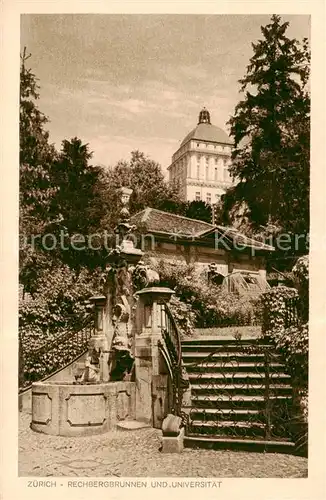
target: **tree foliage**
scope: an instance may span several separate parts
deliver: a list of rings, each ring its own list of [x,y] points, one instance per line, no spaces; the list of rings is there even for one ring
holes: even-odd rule
[[[212,222],[212,205],[208,204],[201,200],[200,201],[194,200],[194,201],[186,203],[183,211],[185,216],[190,218],[199,220],[210,223]]]
[[[60,217],[61,224],[65,227],[69,234],[78,233],[87,234],[91,227],[98,229],[100,214],[94,210],[94,204],[96,197],[96,189],[100,173],[100,169],[89,164],[92,157],[88,144],[83,144],[81,140],[76,137],[69,140],[62,140],[62,149],[52,167],[52,178],[57,189],[52,204],[53,213]]]
[[[273,15],[269,24],[261,29],[263,38],[252,45],[253,53],[244,78],[239,81],[243,98],[237,105],[229,122],[234,143],[230,173],[240,181],[225,197],[225,210],[229,215],[231,208],[238,204],[254,226],[265,225],[269,222],[276,225],[289,232],[306,232],[309,227],[309,158],[310,136],[310,99],[307,87],[309,76],[310,53],[307,39],[303,39],[302,43],[295,39],[287,38],[286,33],[289,22],[282,23],[279,16]]]
[[[51,180],[51,167],[57,155],[54,146],[49,143],[49,135],[45,127],[49,119],[38,109],[37,104],[39,97],[39,88],[36,77],[27,64],[30,55],[24,50],[21,56],[20,77],[20,172],[19,179],[20,183],[19,202],[19,229],[21,240],[19,256],[20,270],[20,281],[28,287],[33,283],[39,269],[46,266],[46,260],[42,254],[34,251],[30,242],[31,235],[42,234],[51,218],[50,207],[56,189]]]
[[[141,152],[136,150],[131,152],[131,157],[130,161],[121,161],[117,163],[115,167],[103,173],[102,182],[102,193],[105,206],[105,216],[102,225],[107,228],[113,228],[117,221],[119,214],[116,207],[119,206],[119,195],[118,190],[123,186],[134,189],[130,201],[130,210],[131,214],[135,213],[142,210],[147,206],[158,209],[168,211],[179,211],[182,205],[182,201],[179,194],[179,186],[176,184],[171,184],[166,181],[160,165]]]
[[[51,179],[50,174],[51,166],[56,156],[56,152],[54,146],[49,143],[49,134],[44,127],[48,123],[48,119],[37,107],[36,102],[39,98],[39,88],[36,77],[26,65],[30,55],[26,53],[25,48],[21,57],[20,78],[20,205],[26,216],[33,217],[43,220],[47,219],[49,204],[55,190],[51,183]]]

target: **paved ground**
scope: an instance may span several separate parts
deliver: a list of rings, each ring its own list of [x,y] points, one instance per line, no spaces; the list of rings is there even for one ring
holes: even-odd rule
[[[144,429],[133,431],[116,431],[97,436],[73,438],[50,436],[34,432],[29,428],[30,414],[21,413],[19,435],[19,476],[49,476],[108,477],[205,477],[280,478],[306,477],[308,462],[305,458],[279,454],[265,454],[207,450],[193,450],[187,449],[181,454],[163,454],[159,451],[161,431],[153,429]]]

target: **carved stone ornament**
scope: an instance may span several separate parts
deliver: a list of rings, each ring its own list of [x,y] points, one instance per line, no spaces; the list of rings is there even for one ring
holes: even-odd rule
[[[138,261],[140,262],[134,267],[132,274],[133,280],[134,285],[137,290],[150,286],[157,285],[160,283],[160,277],[158,273],[154,270],[150,269],[150,267],[142,261]]]

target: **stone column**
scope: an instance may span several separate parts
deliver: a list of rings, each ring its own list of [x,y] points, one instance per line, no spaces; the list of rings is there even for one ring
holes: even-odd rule
[[[109,347],[108,340],[105,333],[104,328],[104,309],[106,304],[107,298],[103,295],[98,296],[94,296],[89,300],[94,304],[95,314],[95,334],[91,338],[89,344],[89,349],[90,351],[95,348],[99,348],[101,353],[99,362],[100,364],[99,380],[105,382],[109,381],[109,371],[108,367],[109,353]]]
[[[136,380],[136,419],[153,425],[152,396],[152,388],[153,378],[158,376],[162,373],[162,369],[158,343],[162,340],[162,327],[164,327],[164,316],[162,313],[162,305],[168,302],[174,292],[171,289],[162,287],[151,287],[140,290],[137,294],[139,298],[139,302],[137,323],[138,329],[135,340],[135,358]]]

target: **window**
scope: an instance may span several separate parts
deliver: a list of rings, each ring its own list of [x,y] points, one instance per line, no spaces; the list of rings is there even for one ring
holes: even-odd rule
[[[201,200],[200,193],[201,192],[196,192],[195,195],[195,201],[200,201]]]
[[[217,167],[215,167],[214,176],[214,180],[217,181],[218,179],[218,171]]]
[[[230,180],[230,176],[228,170],[228,163],[226,159],[224,162],[224,181],[228,181]]]
[[[191,165],[190,161],[188,161],[187,170],[187,175],[190,179],[191,177]]]
[[[206,203],[211,204],[211,193],[207,193],[206,198]]]
[[[197,147],[200,147],[200,145],[201,144],[197,143]]]

